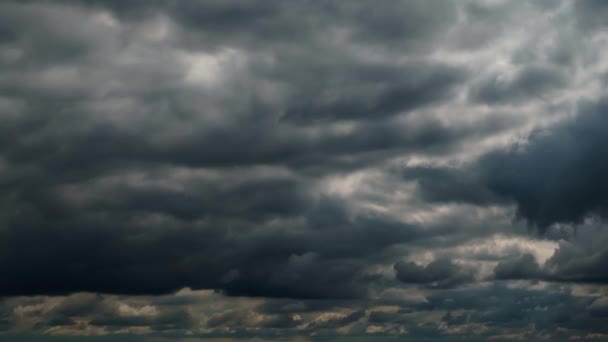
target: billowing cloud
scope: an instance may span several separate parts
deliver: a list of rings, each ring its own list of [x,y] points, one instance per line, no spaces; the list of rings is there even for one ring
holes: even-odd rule
[[[425,168],[406,170],[404,174],[406,178],[420,177],[418,184],[422,195],[431,200],[440,202],[493,203],[504,201],[511,201],[516,205],[519,216],[534,225],[545,228],[554,223],[580,223],[590,215],[604,216],[606,212],[606,202],[603,196],[605,186],[602,172],[605,152],[603,147],[605,114],[608,109],[606,100],[602,99],[592,103],[584,102],[578,105],[577,115],[548,128],[534,131],[524,143],[516,145],[504,150],[492,151],[470,165],[465,170]]]
[[[159,341],[358,341],[404,339],[420,341],[554,340],[601,339],[606,336],[607,263],[606,128],[606,5],[601,1],[388,1],[382,5],[366,1],[231,1],[155,0],[148,1],[10,0],[0,2],[0,339],[14,341],[92,340]]]

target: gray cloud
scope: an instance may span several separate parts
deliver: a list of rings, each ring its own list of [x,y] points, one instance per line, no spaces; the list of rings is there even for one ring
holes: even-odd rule
[[[600,29],[608,24],[605,15],[608,8],[604,2],[597,0],[584,0],[574,2],[574,10],[577,16],[577,23],[584,29]]]
[[[537,279],[542,276],[542,272],[534,256],[530,254],[524,254],[518,257],[500,262],[494,269],[494,276],[498,279]]]
[[[595,227],[587,227],[579,231],[577,236],[569,241],[561,241],[559,247],[551,257],[547,261],[545,267],[549,277],[561,281],[575,281],[597,283],[606,283],[608,280],[608,274],[602,266],[605,263],[608,256],[608,251],[605,247],[606,235],[602,232],[597,232]]]
[[[401,261],[396,263],[394,267],[397,279],[405,283],[422,284],[431,288],[447,288],[456,286],[470,282],[474,279],[474,271],[468,267],[457,264],[447,259],[438,259],[425,266],[420,266],[413,262],[405,262]]]
[[[605,99],[591,103],[581,103],[576,117],[546,129],[533,132],[525,144],[489,153],[470,165],[467,170],[459,170],[424,168],[405,171],[405,178],[421,178],[418,183],[424,196],[435,201],[445,201],[478,203],[482,202],[491,203],[506,199],[514,202],[517,206],[519,216],[544,229],[554,223],[581,223],[584,218],[593,214],[603,216],[605,212],[604,185],[602,170],[604,114],[607,108]]]
[[[360,341],[409,338],[416,341],[520,339],[555,340],[605,338],[605,215],[605,121],[604,4],[596,1],[388,1],[380,5],[366,1],[147,1],[11,0],[0,3],[0,328],[0,339],[17,341],[86,340],[169,341],[260,340]],[[520,220],[539,229],[533,239]]]
[[[602,297],[597,299],[588,307],[590,311],[593,316],[602,317],[606,317],[608,314],[608,301],[606,297]]]
[[[566,87],[568,80],[568,75],[561,69],[556,67],[538,66],[528,66],[519,70],[512,76],[506,79],[500,75],[492,75],[474,85],[470,91],[470,97],[474,101],[486,104],[512,104],[534,98],[542,98],[561,88]]]
[[[389,121],[391,116],[442,102],[454,86],[467,78],[464,70],[438,62],[377,63],[344,53],[340,48],[329,49],[326,56],[310,52],[294,53],[287,32],[300,32],[302,41],[317,47],[324,43],[317,34],[321,27],[293,14],[297,8],[309,10],[330,31],[352,26],[368,5],[362,3],[346,5],[328,4],[321,5],[341,20],[330,20],[326,12],[300,4],[269,3],[258,7],[240,2],[201,3],[197,2],[58,2],[3,2],[3,50],[9,54],[3,65],[9,71],[1,81],[7,112],[0,128],[2,163],[2,238],[8,247],[3,249],[0,265],[10,279],[0,289],[3,294],[61,294],[79,291],[138,294],[167,293],[185,287],[218,289],[232,295],[317,298],[356,297],[366,293],[362,273],[369,264],[361,255],[375,255],[391,245],[418,237],[415,226],[387,217],[366,214],[353,218],[328,207],[332,220],[326,224],[319,216],[327,203],[309,188],[320,178],[337,172],[360,169],[407,151],[449,148],[449,141],[461,140],[465,133],[420,121],[413,127]],[[411,2],[398,11],[379,12],[351,33],[349,40],[369,43],[379,37],[412,36],[406,47],[423,47],[447,26],[455,8],[426,6],[423,2]],[[190,78],[195,54],[224,54],[228,56],[210,87]],[[357,120],[348,133],[327,125],[327,120]],[[166,36],[153,37],[154,17],[168,24]],[[397,20],[396,13],[412,14],[419,24]],[[268,63],[258,48],[266,49],[271,58],[281,58],[281,63]],[[392,19],[395,32],[384,31],[383,21]],[[294,109],[308,122],[291,122]],[[363,102],[352,107],[347,101],[354,96]],[[248,31],[235,28],[235,22],[251,27]],[[264,47],[249,45],[253,41],[265,42]],[[353,93],[340,85],[351,84]]]

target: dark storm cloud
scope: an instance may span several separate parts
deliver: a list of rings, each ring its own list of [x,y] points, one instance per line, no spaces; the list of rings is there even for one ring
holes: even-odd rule
[[[381,217],[348,218],[341,212],[329,226],[318,220],[318,212],[305,188],[310,180],[295,176],[255,177],[243,170],[243,174],[230,177],[223,174],[209,180],[175,178],[172,167],[241,167],[260,165],[287,166],[295,170],[314,168],[314,174],[327,174],[334,170],[358,168],[403,151],[441,148],[464,137],[467,131],[453,131],[431,122],[412,127],[381,120],[387,115],[373,105],[365,113],[356,107],[348,117],[363,119],[364,113],[378,122],[367,124],[357,123],[348,134],[320,126],[306,128],[276,120],[282,114],[275,105],[233,98],[216,100],[182,84],[185,71],[181,63],[166,49],[131,66],[112,64],[111,53],[128,53],[120,42],[129,40],[129,34],[121,37],[115,29],[96,22],[92,27],[108,30],[88,38],[108,42],[90,49],[88,42],[70,33],[50,37],[44,30],[22,31],[11,26],[13,34],[21,37],[8,43],[23,49],[24,56],[11,64],[18,71],[8,75],[14,82],[7,93],[16,110],[2,124],[3,197],[2,267],[12,280],[3,283],[1,291],[7,294],[65,293],[83,291],[138,294],[171,292],[185,286],[220,289],[231,295],[320,298],[361,296],[365,293],[360,274],[368,263],[361,256],[382,252],[382,248],[417,237],[413,227]],[[409,64],[404,69],[363,64],[345,59],[341,68],[331,54],[320,60],[320,80],[347,76],[373,83],[389,78],[389,90],[381,90],[380,97],[392,96],[391,84],[407,93],[393,94],[410,103],[393,109],[412,109],[439,99],[452,81],[461,80],[462,72],[435,63]],[[316,82],[311,82],[307,74],[315,65],[303,58],[288,58],[278,67],[251,76],[280,83],[292,83],[299,98],[315,99]],[[48,40],[69,38],[89,54],[78,63],[59,58],[48,67],[36,62],[36,51],[18,42]],[[45,24],[57,26],[56,10],[78,18],[93,15],[81,8],[55,8],[47,3],[6,4],[20,23],[44,19]],[[220,109],[228,120],[206,122],[205,113]],[[50,81],[37,83],[31,81],[40,70]],[[272,219],[285,219],[285,223],[269,223]],[[110,80],[113,76],[122,81],[114,85]],[[369,95],[357,91],[357,98]],[[305,226],[294,221],[304,218]],[[119,121],[104,120],[108,115]],[[84,79],[73,79],[83,73]],[[331,92],[342,90],[332,86]]]
[[[479,341],[510,335],[532,339],[547,336],[560,327],[577,332],[605,333],[606,302],[599,292],[580,296],[567,291],[571,283],[604,284],[608,278],[603,266],[608,261],[603,234],[568,236],[542,266],[530,253],[540,241],[517,237],[531,246],[496,252],[475,245],[490,237],[497,243],[519,233],[510,221],[510,203],[527,222],[562,238],[556,224],[578,224],[593,216],[606,216],[606,100],[592,100],[601,49],[602,5],[598,1],[563,2],[389,1],[380,5],[366,1],[121,1],[0,1],[0,339],[50,339],[52,334],[118,334],[98,340],[131,339],[138,333],[164,341],[204,338],[287,340],[298,334],[313,340],[387,338],[438,341],[480,332]],[[493,151],[496,144],[573,105],[579,92],[591,98],[578,106],[578,115],[531,134],[526,145]],[[435,260],[427,265],[396,260],[423,255]],[[423,165],[446,165],[461,158],[469,164],[444,168]],[[529,280],[548,286],[541,291],[528,288]],[[407,165],[400,179],[389,171]],[[30,329],[40,335],[12,334]],[[410,181],[415,181],[418,196],[411,192]],[[497,114],[496,105],[510,113]]]
[[[566,282],[571,281],[577,282],[604,283],[608,283],[608,273],[603,265],[608,261],[608,248],[606,248],[607,237],[605,232],[600,228],[592,226],[590,227],[583,226],[576,232],[576,236],[566,241],[561,241],[554,253],[546,262],[544,267],[547,278],[554,280]]]
[[[79,216],[68,212],[58,217],[56,212],[45,212],[45,217],[26,212],[11,218],[11,227],[2,231],[4,245],[1,264],[7,276],[0,289],[6,294],[67,293],[74,291],[90,291],[137,294],[170,292],[185,286],[196,288],[217,288],[233,295],[318,298],[363,296],[365,280],[361,273],[367,263],[362,256],[376,254],[392,244],[408,241],[421,236],[413,227],[375,217],[359,217],[351,219],[334,207],[327,207],[331,200],[323,199],[308,212],[301,212],[309,218],[308,223],[281,223],[277,226],[253,225],[246,216],[229,219],[216,218],[223,213],[207,212],[207,222],[186,223],[162,217],[127,216],[120,210],[116,213],[99,209],[91,211],[81,210]],[[47,220],[53,220],[53,230],[47,227]],[[37,236],[36,241],[30,241],[30,236]],[[21,260],[18,265],[12,260]]]
[[[502,280],[541,280],[549,282],[570,283],[574,282],[583,283],[597,283],[602,284],[608,282],[608,273],[603,265],[608,261],[608,249],[604,246],[607,240],[605,232],[592,225],[582,225],[574,236],[567,237],[567,240],[561,240],[551,256],[541,265],[532,254],[525,253],[499,262],[494,269],[494,278]]]
[[[489,187],[502,196],[513,199],[517,203],[519,215],[533,223],[543,227],[556,222],[580,222],[587,214],[596,214],[603,215],[606,209],[606,200],[603,196],[606,186],[603,175],[606,167],[603,163],[606,158],[605,140],[606,135],[604,131],[608,101],[602,100],[596,103],[581,103],[577,116],[573,119],[546,130],[533,133],[521,151],[514,150],[490,154],[481,160],[480,164],[486,175]]]
[[[603,196],[606,186],[604,179],[606,154],[604,138],[605,116],[608,109],[605,98],[594,102],[583,102],[579,104],[576,116],[545,129],[533,132],[526,143],[507,150],[491,152],[472,164],[460,169],[415,168],[406,170],[404,174],[407,179],[415,179],[420,193],[426,200],[438,202],[461,202],[482,205],[498,204],[512,201],[516,206],[518,215],[551,236],[557,232],[551,226],[557,223],[582,224],[585,219],[594,216],[604,220],[606,212],[606,200]],[[587,237],[587,241],[577,238],[570,243],[562,243],[549,260],[542,267],[530,254],[512,259],[501,261],[494,270],[496,279],[523,279],[568,282],[605,283],[607,278],[603,266],[606,261],[606,249],[596,243],[590,243],[595,239]],[[596,230],[595,240],[604,241]]]
[[[4,76],[0,81],[3,104],[0,145],[3,194],[0,265],[9,280],[0,285],[2,294],[55,294],[82,291],[138,294],[171,292],[183,287],[218,289],[232,295],[317,298],[354,297],[365,295],[363,270],[368,266],[367,255],[379,255],[386,247],[419,237],[416,227],[380,215],[353,216],[314,197],[311,177],[366,167],[401,153],[448,149],[466,136],[471,128],[454,130],[432,120],[404,124],[392,120],[395,115],[444,102],[468,76],[464,69],[441,62],[424,61],[417,52],[427,50],[456,20],[456,7],[417,1],[369,10],[365,2],[309,4],[175,1],[143,2],[10,1],[0,4]],[[188,54],[222,54],[225,48],[232,48],[245,64],[223,66],[217,89],[189,83]],[[349,53],[333,44],[391,45],[389,50],[409,50],[414,58],[405,62],[378,62]],[[154,38],[150,19],[169,20],[167,36]],[[324,33],[346,32],[345,42],[328,42]],[[345,131],[326,125],[345,120],[352,125]],[[263,165],[262,172],[250,169]]]
[[[396,273],[396,278],[402,282],[416,284],[422,284],[430,288],[449,288],[461,285],[473,281],[474,277],[474,271],[469,267],[457,264],[447,259],[438,259],[425,266],[421,266],[413,262],[409,262],[399,261],[394,266]]]
[[[580,223],[588,215],[604,216],[607,210],[605,172],[607,166],[605,162],[607,153],[605,140],[606,114],[608,110],[608,102],[604,99],[595,102],[582,102],[575,117],[543,130],[538,130],[532,133],[525,144],[487,154],[471,165],[462,170],[423,168],[404,171],[407,179],[419,179],[418,185],[422,194],[430,200],[447,202],[492,203],[500,199],[513,201],[517,206],[518,215],[544,231],[546,227],[554,223]]]
[[[494,271],[494,276],[498,279],[537,279],[542,276],[541,269],[534,256],[530,254],[524,254],[518,257],[499,262]]]

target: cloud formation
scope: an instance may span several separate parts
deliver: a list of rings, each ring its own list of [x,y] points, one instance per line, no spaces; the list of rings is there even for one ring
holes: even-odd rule
[[[565,340],[606,339],[607,251],[606,115],[608,110],[605,19],[608,8],[603,1],[390,0],[381,5],[367,1],[203,1],[185,0],[81,1],[7,0],[0,5],[0,339],[15,341],[115,340],[136,341],[374,341],[410,339],[416,341]]]

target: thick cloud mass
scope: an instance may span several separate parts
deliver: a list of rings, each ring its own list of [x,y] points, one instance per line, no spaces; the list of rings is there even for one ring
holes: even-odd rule
[[[409,169],[405,171],[405,178],[421,177],[419,183],[421,194],[432,201],[458,201],[472,203],[489,203],[510,200],[516,204],[519,216],[544,229],[553,223],[580,223],[589,215],[605,216],[608,206],[606,195],[608,188],[604,176],[608,170],[607,129],[608,100],[602,99],[596,102],[579,104],[576,115],[552,127],[532,132],[525,144],[517,145],[505,150],[501,150],[488,153],[471,165],[468,170],[427,168]]]
[[[0,1],[0,340],[15,341],[381,341],[608,340],[608,258],[606,221],[608,210],[608,123],[606,5],[603,1],[402,0],[372,1],[111,0]]]
[[[497,279],[534,279],[540,276],[541,272],[539,265],[532,254],[524,254],[516,258],[500,262],[494,269],[494,274]]]

